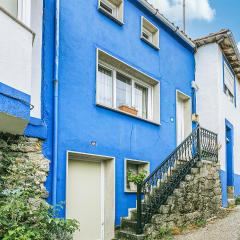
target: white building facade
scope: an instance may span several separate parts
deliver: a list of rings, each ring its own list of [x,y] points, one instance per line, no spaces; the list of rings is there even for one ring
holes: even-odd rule
[[[218,133],[219,149],[219,160],[221,167],[221,178],[222,188],[223,206],[227,206],[234,198],[240,194],[240,81],[240,55],[231,32],[228,30],[223,30],[219,32],[196,40],[197,50],[195,55],[196,67],[196,74],[195,79],[197,87],[196,92],[196,110],[199,117],[199,123],[201,126]]]

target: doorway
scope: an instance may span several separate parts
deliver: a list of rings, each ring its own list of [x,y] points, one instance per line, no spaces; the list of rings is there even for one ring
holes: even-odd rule
[[[76,232],[74,236],[74,240],[84,239],[85,240],[99,240],[112,239],[114,236],[115,208],[115,181],[114,158],[96,155],[72,152],[67,152],[67,160],[66,207],[66,217],[69,219],[75,219],[79,221],[80,225],[80,231]]]
[[[192,122],[191,117],[192,113],[191,108],[191,98],[187,95],[179,91],[177,91],[176,94],[176,136],[177,146],[182,143],[185,138],[191,133],[192,129]]]
[[[226,119],[226,161],[227,179],[227,185],[228,187],[232,187],[234,185],[234,181],[233,174],[234,173],[233,166],[233,128],[232,124],[228,121]]]

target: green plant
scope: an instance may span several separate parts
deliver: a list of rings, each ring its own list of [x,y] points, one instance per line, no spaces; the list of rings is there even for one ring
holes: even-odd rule
[[[240,205],[240,196],[237,196],[235,202],[236,205]]]
[[[195,224],[198,228],[205,227],[207,223],[207,221],[203,219],[198,219]]]
[[[131,182],[132,182],[137,185],[138,184],[142,183],[144,179],[145,179],[147,175],[147,171],[145,170],[138,171],[140,172],[138,174],[134,174],[133,171],[129,170],[128,173],[128,181]]]
[[[15,154],[11,156],[11,153],[4,153],[2,156],[2,160],[0,163],[0,239],[5,240],[69,240],[73,239],[73,233],[80,228],[77,220],[67,220],[59,218],[59,211],[61,210],[62,206],[53,207],[46,202],[43,198],[42,184],[40,184],[42,176],[39,175],[39,170],[40,166],[33,161],[28,160],[24,161]]]
[[[161,227],[158,231],[158,239],[171,240],[172,238],[172,229],[167,227],[168,228],[165,228]]]

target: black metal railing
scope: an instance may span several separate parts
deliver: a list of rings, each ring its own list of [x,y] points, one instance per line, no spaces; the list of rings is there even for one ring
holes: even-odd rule
[[[214,133],[198,126],[156,169],[140,184],[137,187],[137,228],[136,230],[137,234],[142,234],[145,224],[150,222],[153,215],[157,213],[158,209],[167,201],[167,199],[177,187],[193,166],[201,159],[205,159],[216,162],[218,161],[218,145],[217,134]]]

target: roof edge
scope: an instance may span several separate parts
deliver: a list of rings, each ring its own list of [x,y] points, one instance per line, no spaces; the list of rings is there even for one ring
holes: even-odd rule
[[[161,14],[160,14],[159,10],[153,7],[148,1],[144,0],[136,0],[142,5],[149,11],[154,15],[163,23],[179,36],[183,41],[187,43],[190,47],[195,48],[195,43],[182,32],[179,28],[175,26],[165,17]]]

